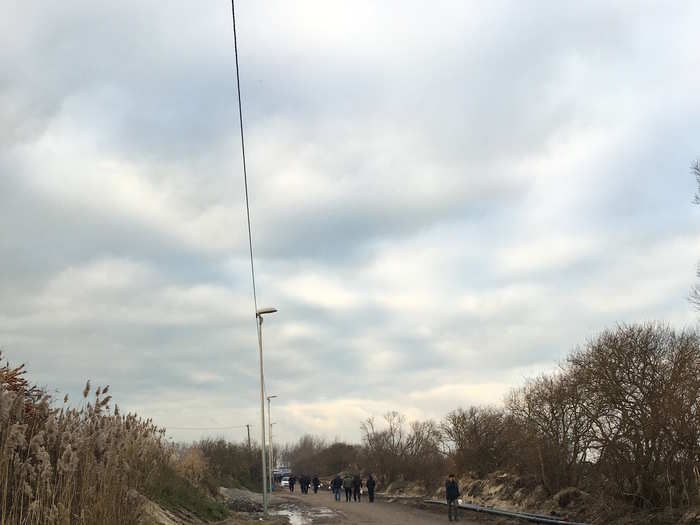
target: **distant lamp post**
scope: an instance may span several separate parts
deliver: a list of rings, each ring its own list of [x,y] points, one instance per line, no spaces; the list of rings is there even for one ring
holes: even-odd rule
[[[268,412],[269,434],[269,486],[270,494],[274,489],[273,466],[273,450],[272,427],[273,423],[271,417],[271,400],[278,397],[277,395],[271,395],[267,396],[268,406]]]
[[[270,425],[270,436],[271,456],[273,465],[275,464],[274,451],[274,449],[272,445],[272,435],[273,431],[272,427],[278,423],[276,422],[271,422]],[[274,478],[273,477],[273,482],[274,482]],[[273,484],[274,487],[274,483]]]
[[[263,501],[264,513],[266,516],[268,507],[267,492],[266,455],[265,423],[264,390],[263,356],[262,337],[262,331],[263,315],[270,314],[277,312],[276,308],[261,308],[256,311],[258,334],[259,357],[260,387],[261,417],[261,453],[262,471]]]

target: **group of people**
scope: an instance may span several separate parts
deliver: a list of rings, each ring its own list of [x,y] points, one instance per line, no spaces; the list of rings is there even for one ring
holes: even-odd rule
[[[310,479],[310,476],[302,475],[299,479],[300,488],[303,494],[309,494],[309,489],[312,485],[314,493],[317,493],[320,485],[320,481],[317,475]],[[289,491],[294,493],[294,488],[297,480],[295,476],[290,476],[288,480],[289,485]]]
[[[338,473],[330,484],[330,488],[334,496],[335,501],[340,501],[343,489],[345,493],[346,502],[354,501],[360,503],[363,492],[363,488],[366,488],[369,502],[373,504],[375,495],[376,481],[370,473],[365,481],[358,475],[346,474],[343,478]],[[448,478],[445,483],[445,494],[447,502],[449,521],[458,521],[459,517],[458,513],[460,492],[458,483],[454,474],[449,474]],[[320,485],[320,481],[317,475],[312,478],[304,475],[300,477],[299,481],[301,488],[302,494],[308,494],[310,486],[313,486],[314,493],[316,494]],[[295,476],[289,476],[289,488],[290,492],[294,492],[294,488],[297,480]]]
[[[365,483],[358,474],[354,475],[347,474],[342,478],[338,474],[331,482],[331,489],[337,502],[341,500],[341,491],[345,490],[346,503],[352,500],[356,502],[361,502],[361,497],[363,492],[363,488],[366,487],[370,504],[374,502],[374,497],[376,482],[370,473]]]

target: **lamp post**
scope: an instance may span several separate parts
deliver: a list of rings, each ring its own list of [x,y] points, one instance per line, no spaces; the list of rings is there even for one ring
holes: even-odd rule
[[[263,360],[262,331],[263,315],[277,312],[276,308],[261,308],[256,311],[258,334],[259,357],[260,379],[261,424],[261,451],[263,498],[263,502],[264,514],[267,515],[267,509],[268,505],[267,496],[267,485],[265,448],[266,450],[265,428],[264,386]]]
[[[274,467],[274,450],[272,442],[273,429],[273,425],[277,424],[277,422],[270,422],[270,429],[269,431],[270,435],[271,463]],[[274,488],[274,477],[272,477],[272,485]]]
[[[273,451],[272,430],[271,407],[271,400],[279,396],[276,395],[267,396],[268,406],[268,412],[269,434],[269,490],[271,494],[273,490]]]

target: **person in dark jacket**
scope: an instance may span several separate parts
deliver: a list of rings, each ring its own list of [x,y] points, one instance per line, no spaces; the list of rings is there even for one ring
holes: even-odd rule
[[[449,474],[445,487],[446,487],[446,496],[448,508],[448,517],[450,521],[455,521],[459,521],[458,514],[458,499],[460,495],[459,487],[454,474]]]
[[[370,473],[366,482],[367,491],[368,491],[369,502],[372,503],[374,502],[374,494],[376,483],[375,479],[373,478],[371,474]]]
[[[294,490],[294,487],[296,482],[296,478],[294,476],[290,476],[288,481],[289,485],[289,489],[293,494]]]
[[[352,494],[353,486],[353,477],[348,474],[343,478],[342,486],[345,491],[346,501],[350,503]]]
[[[333,491],[335,501],[340,501],[341,497],[341,494],[342,480],[339,475],[335,475],[337,476],[332,480],[331,485],[332,493]]]
[[[359,475],[355,475],[352,482],[353,494],[353,500],[357,502],[361,502],[361,491],[363,484],[361,479]]]
[[[320,481],[317,475],[313,477],[312,481],[314,493],[315,495],[318,491],[318,489],[320,485]]]

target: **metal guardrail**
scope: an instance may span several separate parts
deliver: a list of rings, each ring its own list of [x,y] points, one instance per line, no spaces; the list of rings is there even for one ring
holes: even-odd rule
[[[585,523],[571,522],[567,520],[552,517],[529,513],[510,511],[471,504],[458,504],[459,508],[463,509],[517,519],[528,521],[532,523],[540,523],[552,525],[590,525]],[[424,502],[430,504],[447,505],[446,501],[436,500],[424,500]]]

